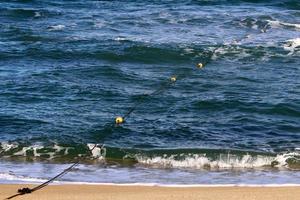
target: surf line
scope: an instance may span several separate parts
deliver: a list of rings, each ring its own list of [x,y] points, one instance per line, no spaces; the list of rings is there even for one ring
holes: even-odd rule
[[[160,85],[157,89],[150,93],[143,96],[142,97],[139,102],[135,103],[123,116],[117,116],[113,125],[113,127],[119,126],[120,125],[125,122],[125,119],[127,119],[133,111],[137,109],[138,107],[139,106],[152,96],[157,95],[162,93],[166,90],[177,81],[178,76],[174,76],[176,75],[170,77],[168,81]],[[72,169],[78,165],[83,157],[81,157],[74,163],[57,175],[45,182],[33,188],[24,187],[17,190],[17,193],[11,196],[6,198],[7,199],[12,199],[18,196],[19,196],[32,193],[47,186],[54,181],[59,178],[71,171]],[[196,66],[198,69],[202,69],[209,61],[204,62],[206,63],[202,62],[198,63]],[[93,156],[92,150],[93,151],[97,146],[99,149],[99,144],[95,144],[92,148],[89,148],[89,153]],[[104,145],[100,145],[100,149],[102,149]],[[210,55],[214,55],[214,52]],[[97,157],[93,159],[97,159],[99,157]]]
[[[15,194],[11,196],[6,198],[7,199],[11,199],[16,197],[19,196],[32,193],[36,191],[45,187],[55,180],[61,177],[66,174],[70,171],[76,166],[80,163],[81,159],[77,159],[79,160],[77,161],[67,168],[65,169],[60,173],[47,181],[33,188],[29,188],[27,187],[18,189],[16,194]],[[99,145],[95,144],[91,150],[90,148],[90,153]]]

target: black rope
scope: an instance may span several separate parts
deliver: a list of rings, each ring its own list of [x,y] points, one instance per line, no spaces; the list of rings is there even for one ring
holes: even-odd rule
[[[61,177],[69,172],[76,166],[80,163],[80,159],[78,159],[78,161],[74,163],[70,166],[62,171],[62,172],[45,182],[31,189],[27,187],[18,189],[17,194],[11,196],[5,199],[11,199],[21,195],[29,194],[43,188],[44,187],[48,185],[52,182],[60,177]],[[90,154],[97,146],[97,144],[96,143],[92,149],[90,149]]]
[[[138,108],[138,106],[142,104],[146,99],[152,96],[160,94],[167,89],[168,89],[168,87],[172,85],[175,82],[169,81],[163,84],[157,89],[149,94],[145,94],[145,95],[141,97],[139,102],[135,103],[123,117],[124,120],[129,117],[132,112]]]

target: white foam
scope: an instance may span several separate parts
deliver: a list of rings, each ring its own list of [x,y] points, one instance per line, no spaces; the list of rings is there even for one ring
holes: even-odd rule
[[[54,26],[50,26],[49,29],[50,31],[54,31],[63,30],[65,27],[65,25],[52,25]]]
[[[194,49],[192,48],[186,48],[185,47],[184,52],[188,54],[194,53]]]
[[[94,22],[94,27],[98,28],[102,28],[106,26],[106,25],[105,21],[98,21]]]
[[[41,17],[41,13],[36,11],[34,14],[34,17]]]
[[[6,142],[1,142],[1,149],[5,152],[6,152],[17,147],[18,147],[18,145],[13,143],[10,144]]]
[[[89,185],[108,186],[129,187],[134,187],[138,186],[145,187],[157,187],[178,188],[203,188],[222,187],[300,187],[300,184],[294,184],[290,183],[284,184],[173,184],[153,183],[138,183],[140,182],[134,183],[107,183],[87,182],[79,182],[59,181],[55,181],[49,185],[66,185],[64,184],[73,185]],[[45,180],[39,179],[35,179],[27,178],[30,180],[29,184],[31,182],[37,182],[35,183],[47,181]],[[36,181],[31,181],[32,180],[38,180]]]
[[[242,59],[251,56],[251,54],[249,53],[247,53],[246,49],[244,49],[238,46],[231,46],[233,45],[237,45],[241,44],[241,41],[232,41],[229,43],[223,43],[227,46],[221,46],[215,49],[212,49],[212,51],[214,51],[212,58],[214,60],[227,54],[235,54],[235,58],[233,59]],[[231,58],[232,60],[232,57]]]
[[[292,159],[296,159],[297,163],[300,163],[299,159],[300,155],[299,148],[295,148],[295,152],[280,154],[272,156],[262,155],[255,155],[255,156],[247,154],[243,155],[225,154],[221,154],[216,158],[209,157],[204,154],[188,154],[155,156],[153,157],[139,154],[127,155],[132,158],[133,157],[141,164],[156,168],[178,168],[207,169],[225,169],[248,168],[259,168],[267,166],[272,166],[280,168],[290,168],[286,160]],[[44,157],[47,155],[47,159],[53,159],[55,156],[68,155],[70,149],[75,147],[63,147],[56,144],[50,147],[45,147],[41,145],[37,144],[25,147],[21,147],[15,143],[9,144],[11,143],[2,142],[1,144],[0,153],[4,153],[10,151],[15,156],[21,156],[26,157],[29,153],[35,157]],[[95,144],[87,144],[87,146],[91,151],[93,157],[103,161],[106,156],[106,148],[102,145],[97,145],[95,148]],[[45,148],[50,148],[53,150],[47,151],[41,151]]]
[[[0,153],[7,152],[11,150],[14,151],[13,154],[15,156],[24,156],[24,157],[28,156],[28,151],[32,152],[32,153],[34,157],[39,157],[47,155],[48,159],[53,159],[57,154],[62,152],[63,151],[64,151],[63,154],[66,155],[68,154],[70,149],[73,149],[73,147],[63,147],[56,144],[53,145],[55,146],[49,146],[55,151],[43,152],[37,152],[40,150],[47,147],[37,144],[31,146],[23,147],[22,148],[16,143],[11,143],[3,142],[2,141],[0,150],[1,149]]]
[[[27,156],[27,152],[28,150],[32,150],[33,152],[34,157],[39,157],[42,155],[39,153],[37,153],[37,150],[39,150],[45,147],[38,145],[32,145],[34,146],[24,147],[19,151],[15,153],[14,154],[14,155],[19,156]]]
[[[82,182],[60,181],[54,181],[50,184],[53,185],[63,185],[67,184],[74,185],[89,185],[110,186],[120,186],[120,187],[124,186],[128,187],[129,186],[133,186],[154,187],[167,187],[178,188],[199,187],[204,187],[202,188],[211,187],[299,187],[300,185],[300,184],[284,183],[286,184],[242,184],[244,183],[236,184],[175,184],[151,183],[143,183],[139,182],[133,183],[112,183],[90,182]],[[0,180],[10,181],[14,181],[20,184],[26,183],[30,184],[31,183],[42,183],[46,181],[48,181],[48,179],[44,179],[38,178],[28,177],[17,175],[15,175],[11,173],[0,173]]]
[[[121,37],[121,36],[114,39],[117,41],[124,41],[129,40],[125,37]]]
[[[297,38],[293,39],[287,40],[283,46],[284,49],[291,52],[288,54],[293,54],[296,50],[296,49],[300,47],[300,38]]]
[[[300,24],[296,24],[283,22],[275,20],[266,20],[271,26],[271,27],[275,28],[286,27],[291,27],[295,29],[300,30]]]
[[[165,168],[187,168],[200,169],[204,168],[217,169],[225,169],[248,168],[258,168],[262,167],[275,165],[277,167],[288,167],[286,160],[294,157],[299,155],[299,153],[289,153],[285,154],[281,154],[276,156],[265,156],[259,155],[257,156],[245,155],[241,157],[234,155],[229,154],[227,155],[220,155],[219,159],[213,160],[209,158],[204,154],[202,155],[194,154],[185,156],[181,159],[176,159],[176,155],[168,156],[159,156],[151,158],[148,157],[138,156],[137,159],[139,163],[152,167]]]
[[[54,150],[55,148],[55,152],[59,152],[64,151],[64,155],[67,155],[68,154],[70,149],[75,149],[72,147],[64,147],[58,146],[56,143],[53,147]]]
[[[93,157],[100,159],[104,159],[106,155],[106,148],[103,147],[105,146],[100,146],[96,144],[87,144],[88,148],[93,151],[91,151]],[[96,147],[94,146],[97,145]]]
[[[15,181],[30,182],[38,182],[36,183],[47,181],[46,179],[42,179],[29,177],[22,176],[18,176],[11,173],[0,173],[0,181],[1,179],[4,180]]]

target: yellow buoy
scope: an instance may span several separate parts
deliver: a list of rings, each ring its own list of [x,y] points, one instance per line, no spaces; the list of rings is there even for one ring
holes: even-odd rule
[[[124,122],[124,118],[119,116],[115,118],[115,123],[118,124],[122,124]]]
[[[203,68],[205,66],[201,63],[198,63],[197,66],[199,68]]]
[[[169,79],[173,82],[177,82],[175,81],[177,80],[175,76],[173,76]]]

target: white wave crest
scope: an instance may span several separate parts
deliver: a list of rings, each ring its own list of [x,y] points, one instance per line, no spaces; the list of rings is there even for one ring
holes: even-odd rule
[[[87,144],[87,145],[89,149],[90,150],[91,150],[92,155],[94,158],[103,159],[105,158],[106,154],[106,148],[102,145],[94,144]],[[96,147],[94,146],[96,145]]]
[[[24,147],[19,151],[15,153],[14,154],[14,155],[19,156],[25,156],[27,155],[27,151],[29,150],[33,150],[33,154],[35,157],[39,157],[42,155],[39,153],[37,153],[37,150],[39,150],[43,148],[43,146],[37,145],[32,145],[34,146]]]
[[[19,146],[16,144],[10,143],[12,144],[5,142],[1,142],[1,147],[2,151],[0,151],[1,152],[6,152]]]
[[[54,26],[50,26],[47,28],[51,31],[55,31],[62,30],[67,26],[63,25],[52,25]]]
[[[204,154],[200,155],[196,154],[191,154],[186,156],[182,159],[176,159],[177,155],[167,156],[160,156],[151,158],[142,156],[138,156],[138,162],[145,165],[153,167],[164,168],[182,168],[205,169],[223,169],[246,168],[257,168],[270,166],[283,167],[288,167],[287,159],[292,158],[296,156],[300,156],[300,153],[286,153],[288,154],[283,154],[275,156],[265,156],[261,155],[253,156],[249,155],[239,156],[229,154],[225,155],[220,155],[219,159],[212,160],[214,159],[209,158]]]
[[[251,54],[247,52],[247,50],[238,46],[232,46],[233,44],[236,45],[239,43],[237,42],[236,44],[234,40],[231,44],[230,42],[231,45],[225,46],[221,46],[215,49],[213,49],[211,50],[215,52],[214,53],[212,57],[213,60],[217,60],[216,59],[221,57],[225,58],[227,56],[225,55],[229,55],[231,60],[237,60],[246,58],[251,56]]]
[[[12,155],[17,156],[22,156],[26,157],[28,154],[29,151],[35,157],[39,157],[47,155],[47,156],[49,159],[53,159],[57,153],[58,153],[62,154],[62,150],[63,151],[63,155],[66,155],[70,152],[68,151],[74,147],[63,147],[56,144],[55,144],[52,146],[51,147],[52,151],[46,152],[38,152],[38,151],[43,149],[46,148],[45,146],[37,144],[25,147],[20,147],[20,145],[16,143],[13,143],[1,142],[0,149],[0,153],[6,153],[4,152],[14,151]]]
[[[300,30],[300,24],[296,24],[283,22],[275,20],[266,20],[269,24],[271,27],[275,28],[288,27],[296,29],[296,30]]]
[[[291,39],[286,41],[283,47],[286,50],[291,52],[288,54],[292,54],[298,49],[300,49],[300,38],[294,38],[296,39]]]
[[[34,17],[39,18],[37,17],[41,17],[41,13],[36,11],[34,14]]]

